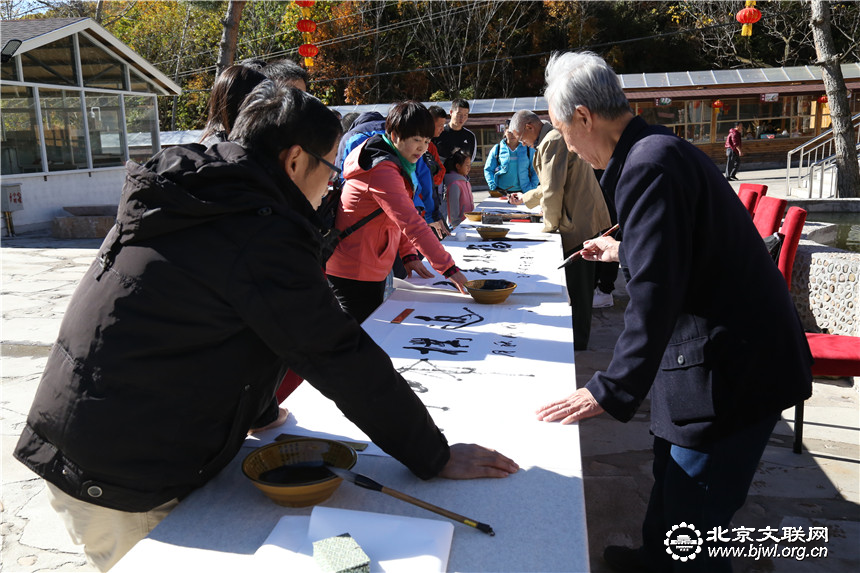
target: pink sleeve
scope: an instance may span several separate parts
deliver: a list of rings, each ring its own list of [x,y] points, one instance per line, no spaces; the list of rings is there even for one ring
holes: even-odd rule
[[[401,230],[400,251],[401,256],[419,251],[426,257],[436,271],[442,274],[455,264],[452,257],[442,246],[435,234],[417,211],[407,189],[399,168],[389,161],[384,161],[372,170],[368,190],[386,214]]]

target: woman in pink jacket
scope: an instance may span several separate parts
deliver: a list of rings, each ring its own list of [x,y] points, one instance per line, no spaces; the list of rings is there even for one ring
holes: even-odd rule
[[[433,268],[465,294],[466,278],[416,209],[412,198],[417,185],[415,174],[416,164],[427,149],[435,127],[433,117],[420,102],[408,101],[393,105],[386,120],[386,133],[372,137],[350,153],[344,164],[344,187],[335,225],[339,229],[346,229],[377,210],[381,212],[340,242],[326,265],[326,273],[341,306],[361,323],[383,302],[386,278],[398,253],[410,277],[413,272],[424,278],[432,278],[433,274],[420,260],[418,250],[425,256]]]

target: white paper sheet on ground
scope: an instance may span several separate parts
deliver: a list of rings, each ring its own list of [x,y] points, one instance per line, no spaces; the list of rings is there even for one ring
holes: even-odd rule
[[[418,518],[317,506],[309,517],[284,516],[255,555],[261,571],[320,571],[313,558],[312,542],[349,532],[371,560],[371,571],[398,572],[437,572],[446,571],[455,524],[448,521]]]

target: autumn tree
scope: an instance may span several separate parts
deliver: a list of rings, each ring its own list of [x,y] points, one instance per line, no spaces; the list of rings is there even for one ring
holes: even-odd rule
[[[242,0],[229,0],[227,7],[226,14],[222,21],[223,27],[216,66],[215,78],[226,68],[233,64],[236,52],[236,47],[239,28],[239,24],[246,2]]]
[[[831,15],[829,1],[813,0],[811,4],[811,27],[813,32],[818,59],[815,63],[820,66],[830,109],[835,148],[837,175],[837,197],[843,198],[850,197],[855,198],[860,197],[860,169],[858,165],[855,132],[851,119],[850,107],[843,75],[840,66],[843,56],[835,51],[830,22]]]

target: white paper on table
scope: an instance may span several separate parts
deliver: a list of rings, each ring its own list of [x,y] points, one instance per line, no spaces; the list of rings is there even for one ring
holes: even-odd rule
[[[313,510],[311,516],[286,516],[282,518],[256,554],[255,570],[266,572],[283,571],[320,571],[313,558],[313,542],[346,533],[352,536],[371,560],[371,571],[396,572],[439,572],[446,571],[454,529],[452,522],[317,506]]]
[[[145,538],[140,541],[111,569],[111,573],[151,573],[156,570],[169,571],[205,571],[209,573],[234,573],[238,571],[255,571],[253,556],[245,554],[239,554],[196,548],[192,549],[184,546],[167,543],[150,538]]]
[[[334,402],[325,397],[308,382],[303,382],[282,404],[291,411],[286,422],[278,427],[248,436],[244,444],[251,447],[258,447],[274,442],[281,433],[325,439],[355,442],[363,442],[369,444],[365,450],[355,452],[359,455],[369,455],[385,457],[390,456],[370,440],[368,436],[342,414]]]

